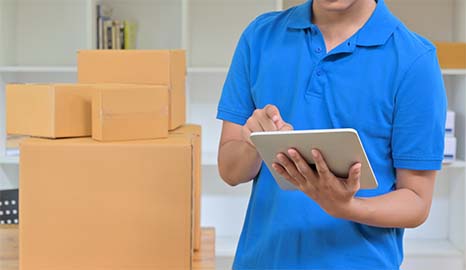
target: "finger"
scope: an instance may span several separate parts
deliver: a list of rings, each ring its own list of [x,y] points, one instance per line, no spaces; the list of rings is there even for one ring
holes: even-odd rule
[[[329,169],[326,162],[320,152],[316,149],[312,149],[311,153],[313,158],[316,165],[317,171],[319,176],[327,179],[331,178],[333,175],[331,171]]]
[[[274,131],[278,130],[278,129],[275,123],[266,115],[264,111],[262,111],[262,112],[258,114],[257,118],[256,118],[259,123],[264,131]]]
[[[259,123],[255,117],[251,117],[247,120],[246,125],[247,129],[248,128],[251,133],[253,132],[257,132],[264,131]]]
[[[255,119],[251,117],[251,118],[248,119],[246,123],[242,128],[242,132],[243,140],[245,141],[252,146],[254,146],[255,147],[251,139],[250,138],[251,133],[257,131],[262,131],[260,126]]]
[[[266,114],[273,122],[277,122],[281,117],[278,108],[275,106],[270,104],[266,106],[265,105],[264,110]]]
[[[265,110],[257,109],[253,112],[253,114],[250,118],[254,119],[260,126],[260,130],[263,131],[273,131],[277,130],[277,129],[273,121],[266,115]]]
[[[300,186],[299,182],[298,182],[294,179],[288,173],[281,165],[277,163],[273,163],[272,166],[272,167],[277,173],[290,182],[294,185],[298,187]]]
[[[273,121],[279,131],[284,126],[285,122],[283,121],[278,108],[275,106],[270,104],[265,107],[264,106],[264,110],[268,118],[269,118]]]
[[[290,131],[294,130],[293,126],[291,124],[285,123],[284,124],[279,130],[282,131]]]
[[[356,163],[350,168],[349,175],[347,181],[346,181],[348,186],[353,192],[357,192],[360,188],[360,183],[361,169],[361,165],[360,163]]]
[[[293,162],[285,155],[283,153],[279,153],[277,156],[278,163],[286,170],[288,174],[301,184],[305,184],[306,180],[305,179],[297,169]]]
[[[305,179],[313,183],[317,176],[313,170],[310,167],[307,162],[296,149],[290,149],[289,148],[288,153],[295,164],[296,167],[299,172],[303,175]]]

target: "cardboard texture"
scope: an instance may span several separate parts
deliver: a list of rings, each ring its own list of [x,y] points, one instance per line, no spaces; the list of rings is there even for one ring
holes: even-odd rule
[[[60,84],[10,84],[6,86],[6,111],[7,133],[51,138],[76,137],[91,136],[91,110],[92,88],[88,85]]]
[[[180,136],[189,138],[192,140],[193,152],[193,182],[193,196],[194,200],[193,205],[194,209],[193,222],[193,246],[194,250],[199,250],[201,245],[201,193],[202,189],[201,174],[201,126],[197,125],[188,124],[181,127],[171,132],[170,131],[170,136]]]
[[[110,269],[126,270],[169,269],[190,269],[192,252],[192,205],[194,166],[197,161],[193,160],[193,134],[177,134],[165,139],[138,141],[100,143],[89,138],[82,138],[55,140],[33,138],[25,140],[21,145],[20,168],[20,242],[19,254],[21,270],[57,270],[62,269],[85,270]]]
[[[445,69],[462,69],[466,68],[466,43],[452,42],[433,42],[437,49],[437,54],[439,61],[440,66]]]
[[[165,85],[169,87],[169,129],[173,130],[185,123],[186,105],[185,89],[186,79],[186,58],[184,50],[83,50],[78,52],[78,81],[81,83],[112,83],[135,84],[148,84]]]
[[[168,137],[168,90],[167,86],[119,85],[99,85],[93,94],[92,105],[92,138],[101,141],[115,141],[134,140],[164,138]]]

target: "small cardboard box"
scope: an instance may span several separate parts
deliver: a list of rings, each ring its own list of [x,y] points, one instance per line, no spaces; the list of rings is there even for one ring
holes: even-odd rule
[[[173,130],[185,123],[186,105],[185,89],[186,79],[186,58],[184,50],[83,50],[78,52],[78,79],[79,83],[106,83],[129,84],[145,84],[166,85],[169,89],[169,129]]]
[[[448,69],[462,69],[466,68],[466,43],[454,42],[433,42],[437,49],[437,54],[441,68]]]
[[[92,101],[92,138],[101,141],[114,141],[135,140],[165,138],[168,136],[168,90],[167,86],[121,85],[96,85]]]
[[[446,123],[445,130],[445,135],[448,136],[455,136],[455,112],[453,111],[447,111]]]
[[[456,137],[448,136],[446,136],[445,139],[444,154],[444,158],[443,163],[451,163],[455,161],[456,160],[457,142]]]
[[[201,193],[202,189],[201,174],[201,126],[198,125],[186,124],[175,130],[170,132],[170,136],[180,136],[189,138],[192,140],[193,152],[193,196],[194,200],[193,205],[194,209],[193,222],[193,246],[194,250],[199,250],[201,245]]]
[[[22,270],[76,269],[80,270],[115,269],[121,270],[148,269],[161,269],[180,270],[191,269],[192,258],[193,186],[198,154],[194,154],[194,139],[197,135],[186,131],[171,135],[166,139],[101,143],[89,138],[51,140],[34,138],[25,140],[21,145],[20,168],[20,224],[19,263]]]
[[[7,133],[17,135],[26,135],[50,138],[77,137],[91,136],[91,111],[92,87],[88,85],[60,84],[10,84],[6,86],[6,111]]]

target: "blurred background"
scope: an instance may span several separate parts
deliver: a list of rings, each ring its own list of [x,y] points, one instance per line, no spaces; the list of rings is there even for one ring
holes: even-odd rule
[[[0,190],[20,188],[18,182],[19,153],[14,138],[7,136],[5,130],[5,84],[13,82],[76,82],[76,52],[80,49],[154,49],[183,48],[187,50],[188,64],[187,99],[187,122],[202,125],[202,226],[216,227],[216,252],[218,269],[229,269],[243,223],[251,186],[247,184],[232,188],[223,183],[217,172],[217,151],[222,122],[215,119],[217,104],[235,46],[242,31],[254,18],[264,12],[284,10],[304,2],[297,0],[109,0],[105,1],[85,0],[0,0]],[[427,222],[419,228],[406,231],[406,257],[403,269],[408,270],[442,269],[455,270],[465,269],[466,209],[465,161],[466,67],[454,68],[444,66],[442,70],[449,100],[449,108],[454,114],[453,122],[454,130],[448,140],[455,138],[454,147],[450,148],[445,165],[438,178],[431,214]],[[385,0],[389,7],[408,27],[433,41],[446,42],[466,42],[466,4],[464,0]]]

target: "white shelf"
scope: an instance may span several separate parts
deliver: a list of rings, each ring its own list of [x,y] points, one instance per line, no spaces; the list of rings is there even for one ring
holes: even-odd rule
[[[454,168],[465,168],[466,166],[466,162],[462,160],[457,160],[451,163],[446,163],[442,164],[443,168],[443,169]]]
[[[76,66],[0,66],[0,72],[3,73],[33,72],[54,72],[58,73],[65,72],[70,72],[74,73],[78,71]],[[188,67],[188,73],[227,73],[229,69],[228,67]],[[442,75],[466,75],[466,69],[442,69]]]
[[[229,67],[191,67],[189,68],[188,69],[188,73],[227,73],[229,69],[227,68]]]
[[[1,47],[5,48],[0,54],[0,63],[3,65],[42,65],[46,64],[55,65],[71,65],[76,63],[76,51],[80,49],[87,49],[93,36],[89,31],[88,13],[93,11],[88,9],[92,0],[80,1],[71,0],[63,1],[52,0],[42,1],[29,0],[25,1],[0,1],[0,25],[1,23],[0,33],[3,38]]]
[[[213,165],[217,165],[217,152],[202,152],[202,165],[209,165],[207,166]]]
[[[458,249],[450,242],[446,240],[439,240],[417,239],[405,239],[405,246],[404,244],[405,252],[405,256],[416,256],[429,257],[433,256],[438,257],[443,257],[447,256],[456,257],[462,257],[463,253]]]
[[[20,72],[29,73],[36,73],[34,72],[41,73],[76,73],[77,71],[77,67],[75,66],[0,66],[0,73],[22,73]]]
[[[463,255],[461,251],[451,244],[453,243],[446,240],[415,239],[405,239],[404,244],[404,251],[405,257],[462,257]],[[237,244],[239,240],[239,236],[218,236],[216,240],[216,256],[227,257],[231,257],[235,255]]]
[[[184,1],[180,0],[150,0],[103,0],[102,2],[113,9],[112,17],[115,19],[129,20],[133,21],[137,24],[136,45],[136,49],[154,49],[177,48],[182,48],[185,44],[183,33],[183,17]]]
[[[217,153],[215,152],[203,152],[202,155],[202,165],[212,166],[213,165],[217,165]],[[0,156],[0,164],[19,164],[19,156]]]
[[[38,72],[38,73],[42,72],[53,73],[67,73],[65,72],[73,73],[77,73],[77,66],[0,66],[0,73],[18,73],[22,72],[29,73]],[[212,74],[218,73],[223,74],[228,72],[228,67],[188,67],[188,73],[205,73]]]
[[[207,67],[224,67],[229,65],[237,43],[242,32],[259,14],[276,10],[277,5],[276,0],[260,0],[262,1],[239,0],[190,0],[188,10],[188,26],[189,39],[188,37],[189,62],[192,66]]]
[[[202,155],[202,164],[205,165],[217,165],[217,153],[215,152],[203,152]],[[450,163],[446,163],[442,164],[443,168],[443,169],[454,168],[466,168],[466,161],[461,160],[457,160],[455,161]]]
[[[19,156],[0,156],[0,165],[5,164],[14,164],[18,165],[19,163]]]
[[[466,75],[466,69],[443,69],[441,70],[443,75]]]
[[[232,257],[235,255],[236,249],[238,243],[239,237],[231,236],[217,236],[216,239],[216,256],[227,257]]]

